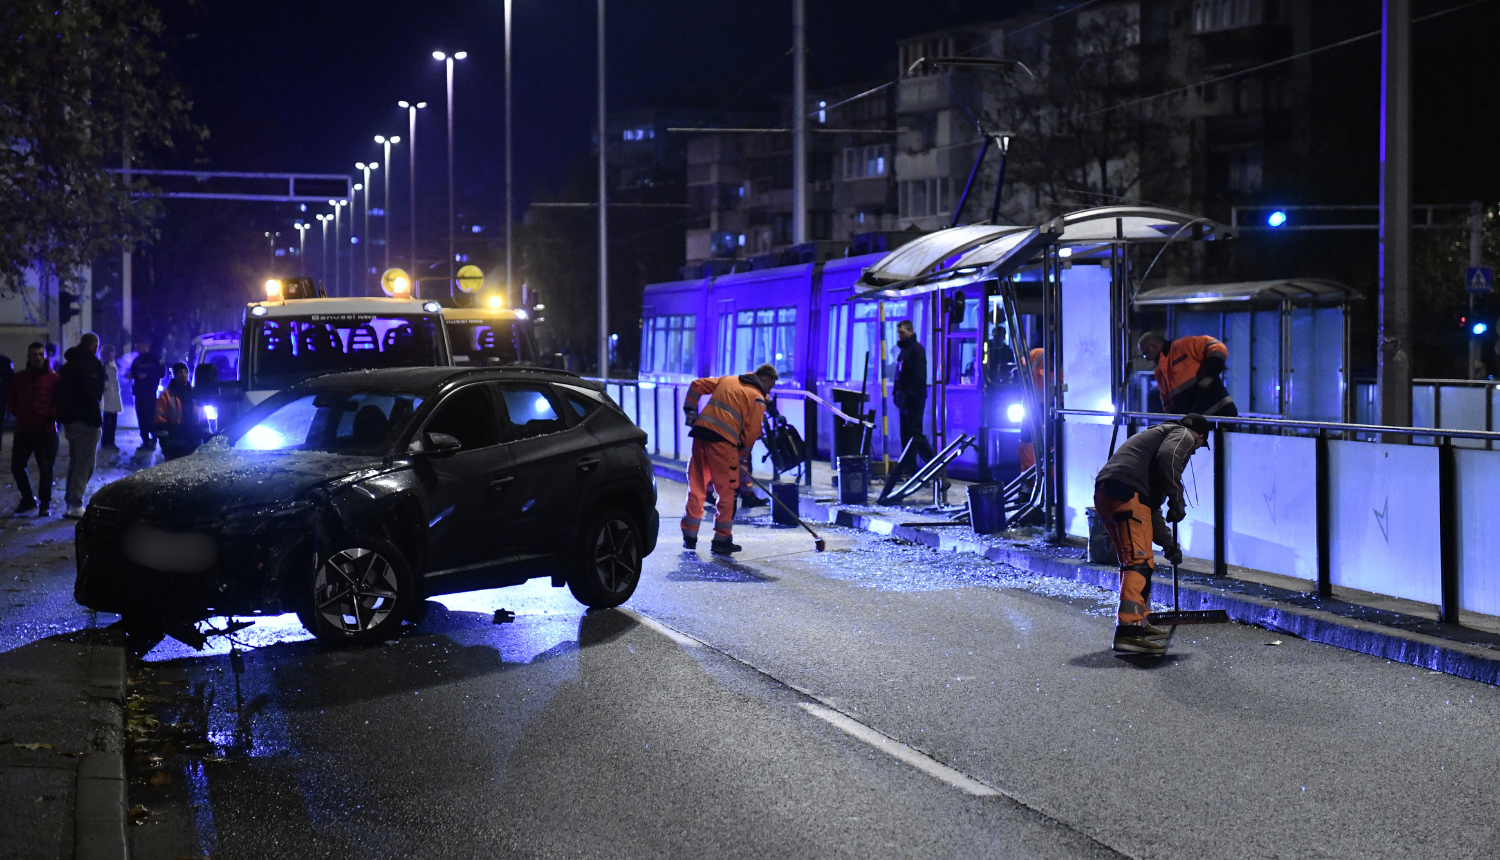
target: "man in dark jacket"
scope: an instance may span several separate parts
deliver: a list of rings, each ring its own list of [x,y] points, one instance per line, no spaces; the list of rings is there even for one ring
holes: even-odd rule
[[[927,360],[925,349],[916,338],[913,324],[909,319],[897,323],[898,351],[897,365],[892,392],[892,400],[898,411],[900,436],[904,453],[911,442],[910,452],[921,457],[924,462],[931,460],[935,455],[923,432],[923,420],[927,389]],[[901,464],[915,470],[916,462]]]
[[[99,345],[98,336],[90,332],[83,335],[78,345],[65,352],[66,363],[61,370],[55,396],[58,423],[62,424],[68,441],[69,461],[65,488],[66,518],[81,519],[84,513],[83,498],[96,467],[98,449],[102,433],[101,399],[103,395],[106,375],[103,364],[96,356]]]
[[[129,373],[140,435],[142,440],[142,448],[148,451],[155,449],[156,439],[154,431],[156,410],[157,390],[161,380],[165,374],[165,368],[160,358],[152,353],[149,342],[137,342],[138,355],[131,365]]]
[[[53,470],[58,448],[58,440],[54,396],[59,377],[47,364],[45,346],[38,341],[28,346],[26,368],[15,375],[8,398],[8,407],[16,419],[11,462],[13,476],[22,499],[12,515],[18,517],[37,509],[37,517],[49,517]],[[37,461],[38,473],[37,494],[33,494],[27,472],[27,464],[34,455]]]
[[[161,442],[164,459],[171,460],[186,456],[195,450],[202,438],[197,408],[186,364],[179,362],[171,366],[173,378],[158,400],[156,408],[156,434]]]
[[[1182,551],[1168,525],[1186,517],[1181,476],[1192,453],[1208,444],[1209,423],[1202,415],[1192,414],[1138,432],[1121,445],[1096,476],[1095,508],[1116,548],[1120,569],[1121,594],[1113,646],[1116,651],[1150,654],[1164,654],[1166,631],[1146,623],[1150,607],[1150,579],[1154,564],[1152,543],[1162,546],[1167,559],[1175,564],[1181,561]],[[1164,519],[1159,508],[1164,500],[1169,508]]]

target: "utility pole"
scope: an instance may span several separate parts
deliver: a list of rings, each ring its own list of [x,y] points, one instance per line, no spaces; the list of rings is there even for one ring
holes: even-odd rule
[[[133,270],[133,243],[128,243],[122,254],[122,333],[126,342],[122,348],[132,347],[133,325],[133,286],[132,282]],[[132,181],[132,160],[127,141],[123,157],[123,176],[128,196]]]
[[[513,181],[512,142],[513,138],[512,123],[512,57],[511,53],[512,31],[512,0],[505,0],[504,6],[505,150],[505,230],[506,252],[506,289],[509,305],[513,308],[519,306],[520,296],[514,286],[513,267]]]
[[[792,109],[793,127],[793,191],[792,238],[794,245],[808,242],[807,219],[807,144],[806,89],[805,0],[793,0],[793,56],[794,60]]]
[[[598,0],[597,26],[598,106],[598,233],[599,281],[598,304],[598,369],[600,378],[609,378],[608,354],[609,338],[608,305],[608,288],[607,177],[606,148],[607,129],[606,118],[606,46],[605,42],[606,26],[606,0]]]
[[[1383,0],[1381,99],[1380,272],[1380,309],[1377,377],[1380,394],[1380,423],[1389,426],[1411,427],[1412,345],[1410,335],[1410,248],[1411,244],[1410,137],[1410,0]]]
[[[1480,201],[1472,201],[1470,205],[1469,232],[1469,267],[1479,267],[1483,265],[1482,247],[1484,206]],[[1477,337],[1470,332],[1467,379],[1478,379],[1482,377],[1477,368],[1481,359],[1481,352]],[[1473,293],[1468,293],[1469,313],[1468,319],[1472,327],[1474,319],[1478,296]]]

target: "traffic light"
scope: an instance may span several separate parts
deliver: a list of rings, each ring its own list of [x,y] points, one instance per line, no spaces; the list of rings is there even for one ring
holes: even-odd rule
[[[65,324],[80,313],[80,295],[63,291],[59,291],[59,322]]]

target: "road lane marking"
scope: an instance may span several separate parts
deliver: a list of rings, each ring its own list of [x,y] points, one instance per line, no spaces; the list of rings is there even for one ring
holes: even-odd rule
[[[814,703],[800,703],[799,707],[859,740],[968,794],[978,797],[992,797],[1001,796],[1001,792],[933,759],[890,737],[855,720],[839,711]]]
[[[683,647],[698,647],[702,644],[697,640],[679,632],[638,612],[623,608],[619,610],[632,617],[643,625],[667,637]]]

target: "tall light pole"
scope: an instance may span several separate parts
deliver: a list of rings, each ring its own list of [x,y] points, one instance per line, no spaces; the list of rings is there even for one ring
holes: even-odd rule
[[[293,224],[299,233],[298,268],[299,275],[306,276],[307,270],[305,259],[305,232],[311,226],[300,220]]]
[[[454,165],[454,73],[455,61],[465,59],[467,54],[462,51],[447,55],[440,51],[434,51],[433,56],[436,60],[445,61],[446,72],[448,154],[448,275],[450,299],[453,291],[456,263],[456,245],[455,241],[456,231]]]
[[[1381,165],[1380,196],[1380,300],[1377,378],[1380,391],[1381,423],[1388,426],[1411,427],[1412,345],[1410,335],[1411,158],[1410,0],[1384,0],[1382,40],[1380,155]]]
[[[597,20],[598,114],[597,124],[598,138],[598,247],[599,267],[598,319],[598,368],[600,378],[608,378],[608,302],[607,179],[606,146],[607,131],[606,116],[606,9],[605,0],[598,0]]]
[[[349,270],[348,293],[351,297],[357,294],[357,281],[355,276],[359,252],[359,246],[362,237],[356,235],[356,229],[358,221],[358,194],[366,187],[361,183],[354,183],[353,190],[350,220],[351,225],[350,240],[350,261]],[[366,201],[369,194],[366,190]]]
[[[340,295],[340,265],[341,207],[348,201],[330,199],[329,204],[333,207],[334,217],[334,229],[333,246],[334,250],[333,269],[333,295]]]
[[[384,157],[387,170],[383,176],[383,198],[382,207],[384,227],[382,233],[384,256],[382,271],[390,268],[390,227],[392,218],[391,213],[390,193],[391,159],[391,146],[401,142],[401,138],[397,136],[386,137],[382,135],[376,135],[374,139],[376,143],[384,145]]]
[[[506,251],[506,289],[511,308],[519,307],[520,298],[514,287],[513,266],[513,181],[512,158],[512,62],[511,58],[512,10],[512,0],[504,1],[505,124],[505,229]]]
[[[807,150],[806,141],[807,131],[806,88],[805,0],[793,0],[793,57],[794,61],[792,110],[793,128],[793,185],[792,240],[795,245],[807,242]]]
[[[417,279],[417,237],[416,214],[416,127],[417,110],[427,108],[427,102],[412,103],[400,100],[397,105],[408,110],[409,118],[409,175],[410,253],[409,263],[412,268],[412,278]],[[414,286],[413,295],[418,295]]]
[[[320,259],[321,260],[322,276],[324,291],[327,292],[329,285],[328,252],[328,226],[330,218],[327,214],[319,214],[315,216],[321,224],[322,228],[322,239]]]

